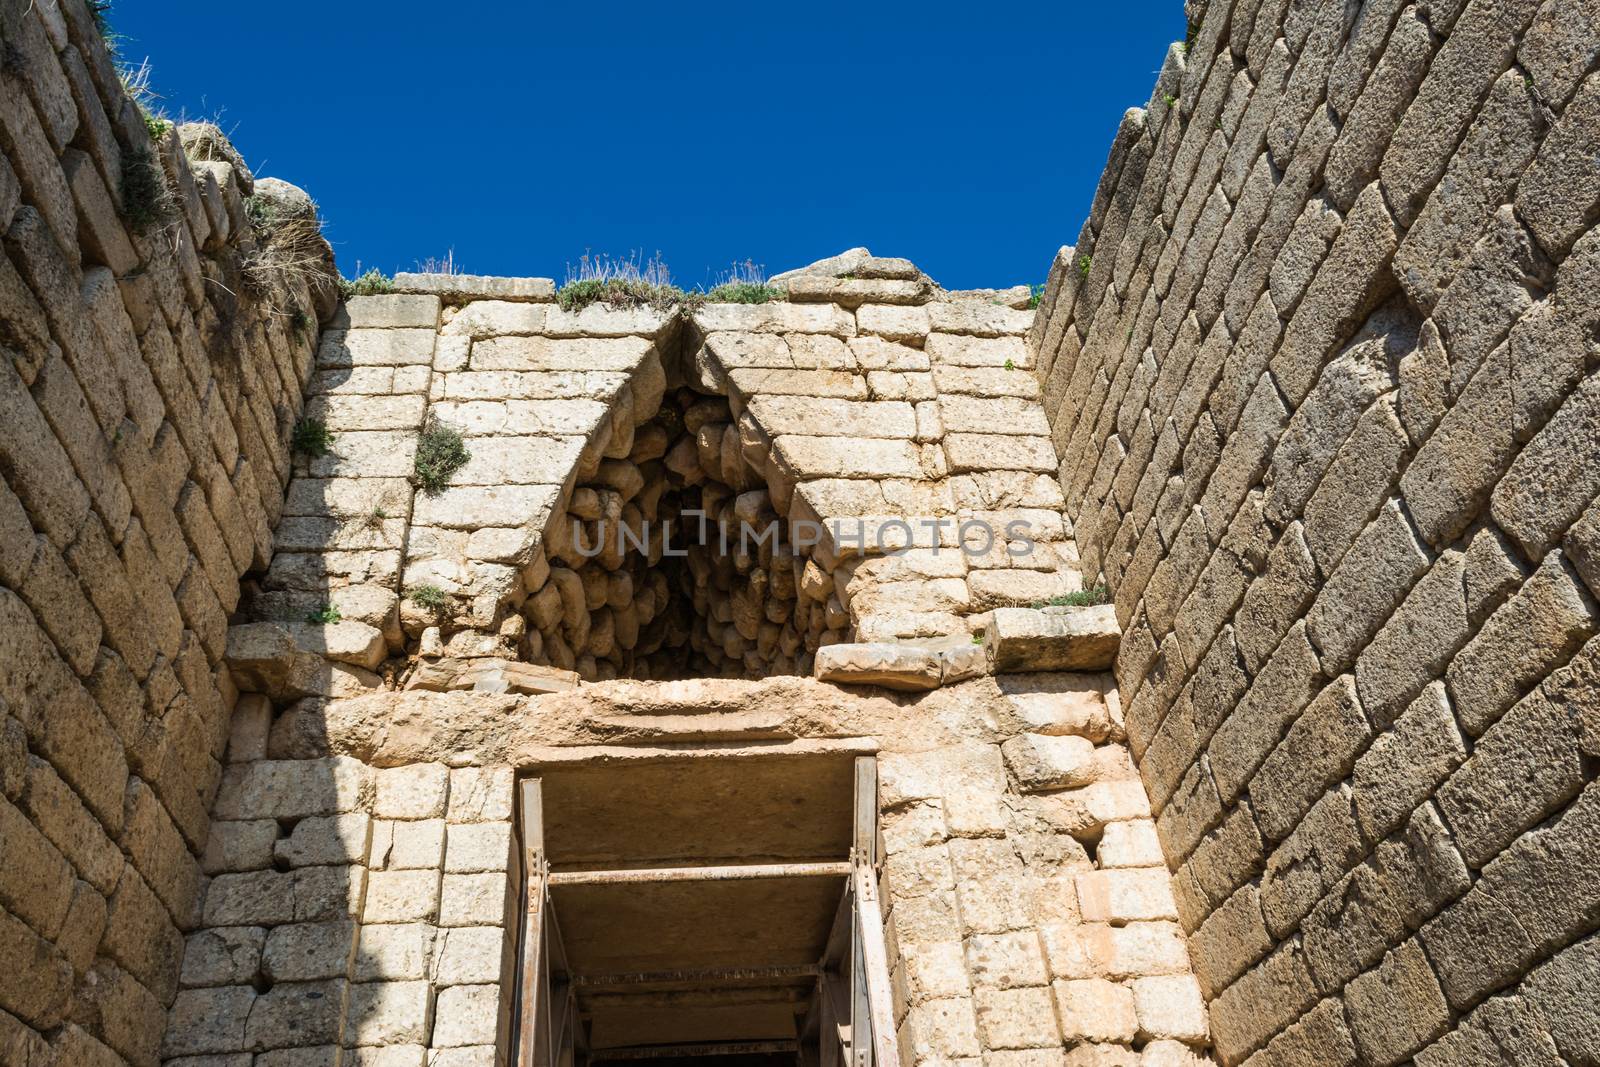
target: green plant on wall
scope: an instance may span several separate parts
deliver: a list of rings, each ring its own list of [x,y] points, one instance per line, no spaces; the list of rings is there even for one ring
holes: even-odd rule
[[[1083,607],[1100,605],[1110,603],[1110,593],[1105,585],[1098,585],[1056,597],[1031,605],[1036,608],[1045,607]]]
[[[312,624],[329,625],[339,623],[343,618],[337,606],[328,604],[308,614],[307,621]]]
[[[394,288],[393,280],[375,267],[350,280],[341,275],[338,283],[341,296],[345,298],[360,296],[378,295],[392,292]]]
[[[451,476],[471,459],[471,454],[465,445],[462,435],[457,429],[430,417],[420,435],[414,462],[415,482],[425,494],[436,495],[445,489]]]
[[[328,454],[335,437],[328,429],[324,421],[317,418],[301,418],[294,426],[291,437],[291,448],[293,452],[314,458]]]
[[[436,586],[425,584],[409,586],[405,591],[406,598],[419,606],[432,611],[442,609],[446,602],[446,594]]]

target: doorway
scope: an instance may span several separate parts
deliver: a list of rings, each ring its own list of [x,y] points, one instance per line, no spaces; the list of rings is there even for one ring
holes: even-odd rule
[[[878,902],[877,760],[850,746],[786,745],[620,753],[537,768],[519,783],[522,885],[513,1062],[522,1067],[585,1067],[649,1061],[653,1067],[691,1062],[717,1067],[898,1067],[885,941]]]

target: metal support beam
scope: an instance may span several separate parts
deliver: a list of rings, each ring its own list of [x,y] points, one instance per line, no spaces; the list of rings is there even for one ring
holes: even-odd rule
[[[821,973],[821,968],[815,965],[779,965],[763,967],[701,969],[649,972],[618,972],[602,974],[578,974],[573,976],[573,982],[579,988],[597,988],[613,986],[683,984],[701,985],[724,982],[757,982],[777,980],[804,980],[814,978]]]
[[[681,882],[721,882],[766,879],[832,877],[848,877],[853,869],[849,862],[812,862],[804,863],[749,864],[743,865],[599,870],[551,873],[548,883],[553,887]]]
[[[798,1043],[793,1040],[760,1041],[625,1047],[591,1050],[593,1060],[635,1060],[726,1055],[794,1053],[798,1050]]]

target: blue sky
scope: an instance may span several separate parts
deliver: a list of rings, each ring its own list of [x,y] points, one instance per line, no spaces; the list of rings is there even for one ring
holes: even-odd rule
[[[417,260],[448,252],[470,273],[562,276],[584,251],[662,253],[679,285],[709,283],[733,261],[751,258],[773,274],[855,245],[910,258],[949,288],[1041,281],[1056,247],[1076,237],[1122,111],[1146,101],[1168,42],[1183,37],[1182,0],[1125,0],[1118,4],[973,5],[942,2],[755,4],[391,2],[279,0],[271,6],[120,0],[110,14],[126,59],[149,58],[162,105],[171,114],[217,116],[253,168],[300,184],[318,201],[341,268],[414,269]]]

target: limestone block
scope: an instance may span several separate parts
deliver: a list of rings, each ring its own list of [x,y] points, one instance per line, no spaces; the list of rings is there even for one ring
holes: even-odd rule
[[[261,1050],[336,1044],[340,1041],[340,1026],[348,982],[341,978],[333,981],[276,984],[266,993],[258,995],[250,1010],[245,1029],[245,1047]]]
[[[226,768],[212,814],[217,819],[282,819],[363,810],[369,803],[373,793],[372,770],[355,759],[341,756],[323,759],[301,760],[271,760]]]
[[[1149,1042],[1145,1045],[1140,1063],[1142,1067],[1206,1067],[1213,1062],[1208,1054],[1199,1052],[1179,1041],[1163,1039]]]
[[[1145,1040],[1172,1039],[1197,1044],[1207,1040],[1209,1029],[1205,1007],[1197,981],[1190,975],[1171,975],[1136,979],[1131,983],[1138,1020],[1139,1037]]]
[[[1001,838],[960,838],[952,841],[949,846],[956,883],[956,897],[962,929],[969,935],[977,933],[1000,933],[1033,928],[1035,924],[1032,906],[1041,885],[1039,875],[1025,867],[1015,853]]]
[[[834,437],[908,439],[915,435],[914,410],[910,404],[902,401],[855,401],[824,397],[759,396],[751,399],[748,408],[757,424],[771,437],[787,434]]]
[[[981,644],[967,643],[943,649],[939,654],[941,666],[941,685],[950,685],[985,674],[988,670],[988,661]]]
[[[911,998],[914,1002],[953,997],[969,997],[970,989],[967,967],[964,961],[963,947],[959,940],[951,941],[905,941],[900,947]]]
[[[327,659],[354,665],[374,671],[387,655],[387,644],[381,629],[352,619],[329,624],[289,623],[287,627],[298,649],[319,655]]]
[[[242,695],[236,705],[230,726],[226,759],[227,763],[246,763],[265,758],[268,738],[273,717],[273,711],[270,701],[264,696],[257,694]]]
[[[403,1045],[427,1042],[432,1025],[434,1004],[433,992],[426,981],[383,981],[355,984],[349,987],[349,1005],[345,1021],[343,1039],[345,1046]]]
[[[255,1060],[256,1067],[339,1067],[343,1060],[344,1051],[338,1045],[321,1045],[279,1049],[260,1053]]]
[[[1119,978],[1189,973],[1188,957],[1180,929],[1175,923],[1155,922],[1136,922],[1122,927],[1093,924],[1052,923],[1041,927],[1052,976],[1067,979],[1102,977]]]
[[[246,1022],[256,1000],[256,993],[247,985],[216,988],[185,990],[178,995],[170,1010],[169,1021],[161,1046],[162,1057],[234,1052],[247,1048],[245,1036]]]
[[[1346,1012],[1358,1050],[1368,1059],[1406,1057],[1444,1032],[1449,1025],[1450,1013],[1439,984],[1419,943],[1413,939],[1387,955],[1379,967],[1353,980],[1346,994]]]
[[[931,320],[927,307],[867,303],[856,309],[856,319],[860,331],[865,334],[872,334],[895,341],[921,341],[931,330]]]
[[[942,684],[942,669],[939,654],[931,649],[885,643],[835,644],[818,650],[813,671],[819,680],[851,685],[875,685],[893,689],[911,691],[936,689]]]
[[[545,319],[545,308],[533,304],[490,300],[476,300],[462,308],[441,330],[441,338],[465,335],[473,339],[501,335],[536,334],[543,330]]]
[[[490,983],[497,983],[501,980],[505,946],[505,931],[498,927],[457,927],[441,931],[431,977],[438,987]]]
[[[1163,867],[1138,870],[1101,870],[1076,874],[1076,886],[1081,914],[1086,922],[1124,922],[1167,919],[1176,920],[1178,916],[1167,872]]]
[[[89,883],[79,880],[74,884],[67,914],[57,946],[66,956],[76,973],[85,973],[90,969],[109,922],[109,909],[106,899]]]
[[[463,313],[483,303],[508,302],[549,302],[554,300],[555,284],[552,279],[532,277],[502,277],[459,274],[397,272],[393,278],[396,289],[406,291],[433,294],[468,304]]]
[[[1102,868],[1164,867],[1164,860],[1154,822],[1140,819],[1113,823],[1105,827],[1096,855],[1098,862]]]
[[[316,356],[318,369],[376,366],[430,365],[432,361],[435,335],[434,329],[430,326],[426,328],[380,329],[355,329],[345,332],[331,330],[324,334]]]
[[[322,420],[330,431],[364,431],[409,430],[420,427],[427,404],[425,398],[419,395],[359,396],[338,394],[325,394],[309,398],[305,407],[306,417]]]
[[[1031,356],[1020,337],[989,337],[959,336],[948,333],[930,333],[925,342],[925,351],[932,364],[968,367],[987,367],[1031,370]]]
[[[921,1004],[909,1015],[902,1029],[902,1046],[919,1060],[937,1058],[945,1062],[974,1064],[981,1050],[972,999],[964,996],[932,1000]],[[964,1062],[961,1057],[973,1057]]]
[[[1041,986],[1004,990],[978,988],[973,995],[980,1032],[988,1049],[1028,1048],[1052,1048],[1060,1046],[1061,1038],[1049,989]]]
[[[199,930],[189,935],[186,941],[179,983],[182,988],[190,988],[250,984],[257,974],[267,934],[266,930],[258,927],[215,927]]]
[[[1134,993],[1126,986],[1100,978],[1057,980],[1053,985],[1062,1036],[1069,1041],[1114,1042],[1132,1042],[1139,1029]]]
[[[1029,471],[1053,474],[1057,469],[1057,461],[1054,447],[1049,437],[1031,437],[994,434],[948,433],[942,438],[950,471],[956,474],[996,470]]]
[[[413,296],[397,293],[385,293],[378,296],[352,296],[327,324],[330,330],[389,330],[403,326],[433,330],[438,324],[438,297],[425,294]]]
[[[19,863],[38,861],[41,871],[48,870],[52,862],[32,850],[42,847],[37,837],[13,822],[16,811],[23,811],[44,838],[58,850],[77,872],[103,894],[110,895],[124,866],[123,856],[100,823],[48,763],[33,755],[26,757],[26,795],[19,798],[22,808],[8,810],[3,822],[15,828],[15,843]],[[145,868],[154,868],[159,861],[165,866],[187,851],[182,842],[164,834],[149,842],[128,841],[125,845]],[[141,807],[152,808],[150,791],[141,784],[131,785],[124,810],[137,798]],[[139,820],[124,817],[130,830],[140,831]],[[19,728],[15,741],[25,749],[25,740]],[[144,846],[135,852],[133,844]],[[168,857],[158,855],[168,849]],[[50,849],[42,849],[47,858]],[[148,853],[158,853],[154,860]]]
[[[1019,671],[1088,670],[1103,671],[1113,666],[1120,637],[1114,605],[1101,605],[1058,614],[1019,608],[1000,608],[995,610],[985,637],[985,645],[996,673]]]
[[[1034,931],[1020,931],[1010,933],[973,935],[965,944],[966,959],[974,983],[978,986],[1004,989],[1047,985],[1048,975],[1041,944]]]
[[[294,870],[293,892],[295,908],[294,921],[303,922],[345,917],[354,918],[359,915],[366,888],[366,868],[358,866],[324,866],[301,868]]]
[[[557,307],[546,307],[543,329],[547,336],[562,338],[601,337],[620,337],[635,334],[653,336],[668,322],[669,313],[646,307],[614,309],[604,304],[592,304],[576,312],[564,311]]]
[[[452,824],[448,827],[444,870],[453,873],[503,871],[508,868],[512,848],[511,825],[507,822],[464,824]]]
[[[395,981],[427,978],[431,976],[431,968],[437,931],[433,926],[423,923],[364,925],[360,928],[358,946],[354,960],[353,977],[358,982],[381,980]]]
[[[1600,123],[1600,84],[1589,78],[1583,83],[1541,145],[1538,155],[1518,183],[1516,201],[1518,215],[1526,220],[1546,252],[1555,257],[1564,255],[1592,222],[1597,200],[1593,188],[1596,128]]]
[[[443,817],[445,811],[449,780],[449,769],[442,764],[416,764],[408,766],[377,771],[375,775],[376,794],[372,813],[379,818],[409,819],[427,819]]]
[[[979,300],[937,301],[928,307],[932,331],[947,334],[956,334],[990,338],[1007,337],[1020,337],[1028,332],[1034,318],[1033,311],[1018,311],[999,305]]]
[[[804,436],[790,434],[777,437],[774,442],[775,457],[796,479],[819,476],[868,479],[894,478],[917,479],[923,475],[918,451],[910,440],[855,439],[850,437]]]
[[[1473,734],[1481,734],[1527,689],[1595,633],[1597,624],[1581,580],[1570,571],[1559,554],[1551,554],[1508,602],[1499,608],[1455,658],[1446,672],[1446,683],[1462,725]]]
[[[1013,435],[1050,436],[1051,429],[1042,407],[1035,400],[1012,396],[984,396],[947,394],[942,392],[939,401],[947,432],[989,434],[1000,432]]]
[[[506,920],[507,876],[502,872],[444,875],[438,923],[445,927],[468,926],[503,925]]]
[[[420,494],[416,500],[412,520],[414,526],[430,526],[459,530],[474,530],[486,527],[529,527],[540,530],[546,526],[560,495],[561,485],[528,485],[463,486],[447,488],[436,495]]]
[[[499,1005],[499,989],[497,985],[461,985],[444,988],[438,994],[432,1038],[432,1047],[445,1048],[492,1044],[495,1040]]]
[[[925,282],[916,280],[876,279],[863,277],[841,278],[826,278],[818,276],[800,276],[785,283],[788,299],[799,304],[833,303],[848,308],[855,308],[867,303],[886,305],[920,305],[928,302],[933,296],[932,288]]]
[[[499,1055],[496,1047],[491,1045],[472,1046],[432,1049],[428,1053],[430,1057],[428,1067],[496,1067]]]
[[[207,874],[264,869],[271,865],[279,830],[276,820],[215,821],[211,823],[201,864],[202,871]]]
[[[1081,590],[1082,580],[1076,570],[1025,570],[1016,566],[1005,569],[987,570],[975,569],[969,573],[967,583],[972,595],[972,609],[981,611],[1002,607],[1034,605]],[[1016,563],[1029,557],[1019,557],[1005,561]],[[1049,567],[1050,561],[1041,559],[1040,564]],[[972,561],[976,567],[980,561],[973,557]]]
[[[292,922],[294,918],[293,874],[266,870],[220,875],[212,880],[205,895],[203,921],[206,927],[265,925]]]
[[[815,369],[759,368],[742,368],[729,371],[728,376],[737,392],[747,397],[759,395],[790,395],[831,397],[854,400],[867,400],[869,393],[866,381],[861,375],[847,371]]]
[[[449,796],[447,817],[451,823],[470,822],[490,822],[508,820],[511,816],[514,788],[514,774],[512,768],[503,766],[455,768],[450,773]]]
[[[365,813],[350,813],[334,816],[320,816],[305,818],[296,823],[289,837],[277,841],[272,849],[274,858],[290,867],[358,863],[365,861],[371,836],[371,818]]]
[[[451,477],[450,484],[456,486],[536,485],[561,485],[572,473],[586,444],[582,436],[542,437],[498,436],[491,441],[484,441],[471,448],[471,459]]]
[[[433,921],[440,913],[440,873],[436,870],[374,870],[369,874],[366,898],[362,914],[362,923],[391,923]]]
[[[348,918],[328,921],[275,927],[267,937],[261,958],[262,975],[272,981],[300,981],[320,979],[342,978],[347,975],[356,942],[357,925]]]
[[[1065,735],[1023,734],[1002,743],[1001,750],[1007,767],[1018,791],[1032,793],[1085,786],[1097,777],[1093,743],[1085,738]]]
[[[1006,699],[1001,712],[1001,725],[1010,731],[1054,735],[1070,735],[1084,737],[1097,743],[1113,739],[1118,732],[1102,690],[1103,676],[1074,673],[1040,672],[998,676],[996,682]]]
[[[856,317],[843,308],[830,304],[795,304],[779,302],[757,305],[725,304],[709,304],[695,311],[693,317],[696,324],[704,333],[730,332],[764,334],[821,334],[844,338],[856,334]]]
[[[265,694],[276,699],[293,699],[315,693],[319,687],[318,677],[322,672],[321,656],[300,650],[287,626],[274,623],[247,623],[229,627],[226,656],[229,668],[241,688]]]

